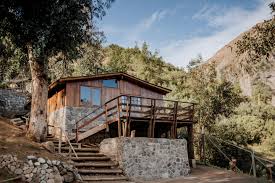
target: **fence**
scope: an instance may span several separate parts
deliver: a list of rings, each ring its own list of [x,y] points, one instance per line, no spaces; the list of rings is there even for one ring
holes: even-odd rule
[[[261,178],[261,180],[271,181],[271,182],[275,180],[275,161],[263,158],[258,154],[252,150],[247,148],[243,147],[237,145],[232,142],[223,140],[216,137],[212,135],[204,133],[203,129],[201,133],[195,133],[194,140],[194,144],[196,155],[196,159],[199,159],[200,163],[229,169],[239,173],[244,173],[256,177]]]

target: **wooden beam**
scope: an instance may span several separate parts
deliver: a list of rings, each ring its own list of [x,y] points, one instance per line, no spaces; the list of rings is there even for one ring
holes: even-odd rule
[[[148,137],[151,138],[152,138],[152,129],[153,123],[152,125],[153,121],[153,101],[151,98],[151,102],[150,115],[149,114],[150,119],[148,129]]]
[[[152,138],[154,138],[155,134],[155,121],[156,115],[155,117],[156,105],[156,101],[157,100],[153,99],[153,114],[152,127]]]
[[[117,113],[118,127],[118,137],[121,137],[121,124],[120,111],[121,111],[120,108],[119,102],[119,98],[117,98]]]
[[[192,125],[188,125],[187,128],[188,136],[188,140],[187,144],[188,143],[187,145],[188,149],[188,153],[189,161],[191,162],[193,158],[194,160],[194,153],[193,138],[193,123]]]
[[[100,125],[93,128],[83,133],[79,134],[78,139],[78,141],[82,140],[88,137],[97,133],[102,130],[106,129],[106,125],[104,124],[102,125]]]
[[[126,120],[127,118],[126,124],[127,122],[127,136],[130,136],[131,130],[131,118],[130,120],[131,116],[131,105],[132,101],[131,100],[131,96],[128,98],[127,96],[128,111],[126,115],[127,115],[127,116]]]
[[[173,133],[174,131],[173,138],[177,138],[177,116],[178,106],[178,102],[176,101],[174,105],[175,105],[174,108],[174,118],[173,123],[174,129]]]

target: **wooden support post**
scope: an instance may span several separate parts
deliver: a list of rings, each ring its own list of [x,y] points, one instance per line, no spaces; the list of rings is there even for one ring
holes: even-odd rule
[[[156,107],[156,101],[157,100],[153,99],[153,115],[152,126],[152,130],[151,134],[152,134],[151,138],[154,138],[155,136],[155,119],[156,115],[155,117]]]
[[[253,176],[256,177],[256,171],[255,158],[255,154],[253,150],[252,151],[251,156],[252,160],[252,164]]]
[[[60,126],[60,133],[59,142],[58,149],[58,153],[61,154],[61,146],[63,133],[61,132],[63,132]]]
[[[177,138],[177,116],[178,102],[176,102],[178,101],[174,102],[174,106],[173,117],[173,122],[171,130],[172,134],[171,133],[173,139]]]
[[[127,122],[126,120],[127,125],[127,129],[128,133],[127,131],[127,136],[130,136],[131,130],[131,118],[130,120],[131,116],[131,106],[132,100],[130,95],[129,98],[127,96],[127,104],[128,108],[127,113]]]
[[[194,157],[194,153],[193,138],[193,124],[187,126],[188,136],[188,153],[189,161],[190,165],[192,163],[192,159],[196,159]]]
[[[272,182],[272,170],[273,164],[267,164],[266,166],[267,172],[267,176],[269,181]]]
[[[237,160],[234,158],[232,158],[232,159],[229,164],[230,164],[230,169],[235,172],[237,172]]]
[[[152,125],[153,121],[153,99],[151,99],[150,115],[150,119],[148,129],[148,137],[151,138],[152,138],[152,129],[153,123]]]
[[[106,129],[106,133],[109,133],[110,132],[109,128],[109,124],[107,123],[108,119],[108,113],[107,104],[104,105],[105,113],[105,117]]]
[[[69,147],[69,159],[71,159],[71,152],[72,150],[70,146]]]
[[[125,137],[126,137],[126,130],[125,132],[126,127],[126,123],[122,123],[122,136]]]
[[[119,98],[117,98],[117,113],[118,127],[118,137],[121,137],[121,123],[120,112],[121,110],[120,109]]]
[[[135,137],[135,135],[136,131],[134,130],[132,130],[131,133],[131,138]]]

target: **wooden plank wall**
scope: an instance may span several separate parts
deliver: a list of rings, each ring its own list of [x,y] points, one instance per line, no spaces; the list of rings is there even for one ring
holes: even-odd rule
[[[79,81],[67,82],[66,87],[67,88],[63,90],[54,95],[49,99],[48,100],[48,110],[51,112],[60,108],[63,106],[68,106],[77,107],[81,106],[80,103],[80,86],[88,86],[92,87],[101,88],[102,95],[101,96],[101,104],[103,104],[107,101],[118,96],[123,94],[127,95],[131,95],[143,97],[154,98],[162,99],[163,95],[160,94],[151,90],[144,88],[141,87],[133,83],[123,80],[119,80],[118,84],[118,88],[110,88],[102,87],[102,80],[96,80],[92,81]],[[150,105],[149,100],[145,100],[141,103]],[[66,90],[66,96],[64,100],[63,98],[63,105],[62,102],[62,92],[64,96]]]
[[[55,111],[65,106],[66,101],[65,100],[65,89],[62,90],[55,94],[50,98],[48,99],[47,103],[47,107],[48,113],[54,112]]]

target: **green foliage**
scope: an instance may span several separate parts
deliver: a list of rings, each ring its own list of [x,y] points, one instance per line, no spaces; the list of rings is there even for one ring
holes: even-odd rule
[[[242,54],[246,55],[241,61],[241,63],[239,63],[247,72],[252,73],[256,73],[257,70],[267,70],[271,68],[273,64],[270,60],[275,50],[274,51],[275,43],[275,17],[272,18],[272,19],[264,22],[255,26],[252,31],[245,33],[241,40],[240,40],[236,43],[238,48],[237,52],[240,56]]]
[[[266,104],[271,102],[272,96],[272,91],[271,87],[259,80],[258,80],[253,84],[252,93],[252,98],[254,101],[266,103]]]
[[[48,61],[53,57],[66,56],[67,60],[76,57],[79,51],[79,46],[83,43],[93,43],[101,40],[102,34],[101,32],[97,31],[94,23],[95,18],[99,18],[105,14],[105,9],[109,7],[113,0],[98,0],[94,1],[86,0],[81,0],[77,1],[73,0],[63,1],[51,0],[43,1],[29,0],[25,1],[7,0],[0,1],[0,13],[1,17],[0,22],[0,35],[9,39],[16,47],[21,49],[26,54],[31,51],[33,52],[37,62],[45,68],[48,68]],[[55,59],[58,61],[63,59]]]
[[[25,76],[26,76],[30,75],[25,71],[28,71],[28,67],[25,66],[26,62],[27,64],[27,59],[25,54],[23,53],[22,49],[18,48],[6,37],[0,37],[0,81],[3,81],[12,79],[16,77],[20,74],[25,74]]]
[[[234,115],[229,118],[224,118],[224,117],[218,120],[215,127],[217,132],[218,137],[222,139],[226,139],[226,140],[235,142],[236,144],[243,145],[251,144],[256,143],[260,143],[264,132],[265,132],[265,121],[255,116],[245,115]]]

